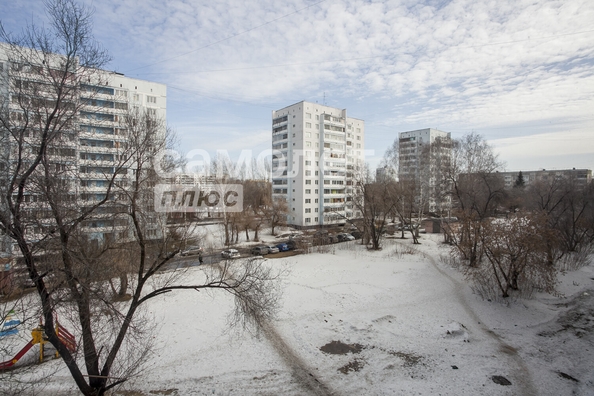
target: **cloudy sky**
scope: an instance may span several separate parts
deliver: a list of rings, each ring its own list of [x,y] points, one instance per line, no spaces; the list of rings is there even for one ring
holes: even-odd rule
[[[594,0],[508,0],[486,1],[475,0],[433,1],[291,0],[284,2],[264,0],[181,1],[177,0],[80,0],[95,8],[95,35],[114,57],[107,68],[134,77],[168,84],[167,123],[177,131],[183,149],[227,150],[236,155],[241,149],[253,149],[254,156],[271,146],[271,112],[304,99],[346,109],[350,116],[366,120],[365,146],[375,152],[366,158],[374,167],[399,132],[430,127],[450,132],[455,138],[474,131],[488,139],[506,164],[507,171],[580,167],[594,169]],[[0,18],[8,31],[17,31],[28,21],[44,22],[43,0],[0,1]]]

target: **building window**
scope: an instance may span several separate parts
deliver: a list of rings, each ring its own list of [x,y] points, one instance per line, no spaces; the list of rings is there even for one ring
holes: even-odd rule
[[[306,119],[311,119],[312,114],[310,113],[305,113]]]
[[[316,222],[318,222],[318,217],[315,217],[314,220]]]
[[[305,213],[311,213],[311,208],[306,208],[305,211]]]
[[[311,138],[311,132],[306,132],[306,138]]]
[[[311,218],[307,217],[309,218],[305,218],[305,223],[310,223],[311,222]]]
[[[311,176],[311,170],[306,170],[305,173],[306,176]]]
[[[311,185],[311,180],[306,180],[305,183],[307,185]]]
[[[306,122],[306,128],[311,128],[312,124],[310,122]]]
[[[147,96],[147,103],[149,103],[156,104],[157,102],[157,98],[154,96]]]
[[[311,199],[305,199],[305,202],[306,204],[311,203]]]
[[[306,189],[305,192],[305,194],[311,194],[311,189]]]
[[[311,142],[310,141],[306,141],[306,147],[311,147]]]
[[[316,120],[319,120],[319,115],[316,115]]]
[[[305,163],[306,166],[311,166],[311,161],[306,160]]]
[[[314,202],[317,203],[318,203],[318,199],[316,198]]]

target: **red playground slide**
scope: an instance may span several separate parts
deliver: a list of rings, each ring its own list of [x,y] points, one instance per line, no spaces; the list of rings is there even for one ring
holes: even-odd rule
[[[32,340],[27,344],[16,354],[14,358],[8,361],[2,362],[0,362],[0,370],[3,370],[8,368],[12,366],[17,363],[34,344],[33,340]]]

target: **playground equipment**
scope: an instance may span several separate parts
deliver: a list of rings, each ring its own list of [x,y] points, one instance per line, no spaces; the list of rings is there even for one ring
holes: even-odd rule
[[[45,333],[45,329],[41,321],[40,322],[39,326],[35,328],[31,331],[32,336],[32,340],[28,343],[11,359],[4,362],[0,362],[0,370],[5,370],[15,365],[34,345],[39,344],[39,362],[43,362],[44,356],[44,345],[49,342]],[[70,352],[74,352],[76,349],[75,337],[63,327],[62,327],[56,319],[56,326],[55,330],[57,335],[60,340],[67,348]],[[57,358],[60,356],[56,350],[55,357]]]

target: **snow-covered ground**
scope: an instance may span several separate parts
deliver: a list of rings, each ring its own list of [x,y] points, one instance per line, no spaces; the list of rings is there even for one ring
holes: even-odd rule
[[[458,272],[439,261],[440,254],[445,253],[438,236],[424,235],[414,255],[406,252],[412,241],[387,240],[382,251],[372,252],[353,242],[334,245],[328,253],[315,253],[282,259],[268,259],[269,264],[289,268],[285,284],[282,307],[278,319],[258,335],[227,330],[226,319],[233,302],[226,293],[180,292],[161,296],[150,303],[149,307],[160,327],[155,336],[159,349],[156,354],[146,357],[146,369],[143,374],[126,384],[127,395],[169,394],[174,395],[302,395],[306,394],[361,395],[594,395],[594,279],[593,264],[560,277],[559,291],[565,296],[538,295],[532,300],[520,300],[507,305],[482,300],[474,294]],[[61,368],[47,382],[44,394],[76,394],[67,372]],[[200,276],[200,266],[188,270],[188,276]],[[57,360],[41,366],[59,366],[61,362]],[[327,353],[321,349],[347,353]],[[498,384],[506,379],[511,385]]]

